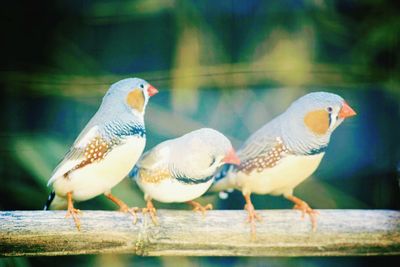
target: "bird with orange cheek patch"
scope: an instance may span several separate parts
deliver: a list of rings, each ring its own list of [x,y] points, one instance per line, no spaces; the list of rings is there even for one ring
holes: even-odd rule
[[[80,231],[80,220],[78,216],[81,212],[73,207],[73,201],[84,201],[103,194],[119,206],[121,211],[131,213],[136,220],[136,208],[129,208],[127,204],[111,194],[111,189],[125,177],[141,155],[145,147],[146,139],[144,120],[145,108],[150,97],[156,94],[158,90],[144,80],[136,78],[130,78],[114,83],[107,92],[97,112],[88,123],[61,162],[56,168],[49,180],[48,185],[52,185],[53,190],[49,197],[44,209],[67,209],[67,217],[72,216],[76,226]]]
[[[355,111],[338,95],[324,92],[315,92],[305,95],[297,100],[283,113],[265,125],[251,136],[237,152],[241,162],[240,166],[226,165],[216,176],[216,181],[211,190],[216,192],[234,188],[242,191],[246,202],[245,208],[248,213],[248,221],[251,225],[252,238],[255,238],[255,220],[260,219],[254,208],[250,198],[251,193],[260,194],[282,195],[295,204],[294,208],[300,210],[303,216],[309,214],[314,232],[317,226],[316,213],[306,202],[293,195],[294,188],[312,174],[318,167],[324,155],[332,133],[346,118],[356,115]]]

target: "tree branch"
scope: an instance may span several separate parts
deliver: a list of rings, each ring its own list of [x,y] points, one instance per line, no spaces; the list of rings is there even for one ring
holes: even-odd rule
[[[312,232],[309,219],[300,220],[300,212],[292,210],[280,210],[258,211],[263,218],[257,225],[257,241],[250,241],[250,227],[245,221],[247,215],[244,211],[222,210],[208,212],[204,220],[201,214],[190,211],[160,210],[158,213],[160,226],[154,226],[150,218],[141,214],[136,225],[132,224],[133,218],[125,213],[106,211],[83,211],[81,231],[77,231],[72,218],[64,218],[66,211],[0,211],[0,256],[73,255],[82,254],[117,253],[129,253],[152,256],[172,255],[177,256],[353,256],[376,255],[400,255],[400,212],[385,210],[320,210],[317,232]]]

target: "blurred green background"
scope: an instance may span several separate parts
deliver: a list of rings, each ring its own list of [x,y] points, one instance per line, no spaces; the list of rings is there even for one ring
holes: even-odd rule
[[[322,164],[315,174],[296,189],[295,193],[316,209],[400,209],[400,197],[396,169],[400,156],[398,139],[400,131],[400,72],[399,40],[400,26],[400,5],[394,1],[345,1],[305,0],[263,1],[259,0],[229,1],[130,0],[126,1],[6,1],[1,3],[0,82],[1,91],[0,136],[0,210],[42,209],[50,189],[45,186],[53,169],[98,107],[102,97],[110,84],[126,77],[142,77],[161,91],[149,104],[146,113],[147,149],[162,141],[205,126],[214,128],[229,136],[236,148],[254,131],[285,109],[293,100],[311,91],[323,90],[340,94],[358,112],[357,116],[346,121],[335,132]],[[364,266],[380,264],[388,258],[186,258],[179,257],[147,258],[128,256],[106,255],[96,256],[17,258],[0,259],[0,266],[130,266],[137,265],[160,266],[219,266],[225,264],[236,266],[250,265],[259,266]],[[143,196],[135,185],[126,179],[112,191],[134,206],[144,206]],[[259,209],[291,208],[291,204],[279,197],[254,196],[255,207]],[[213,196],[206,197],[203,202],[212,201],[215,207],[223,209],[242,209],[244,204],[241,194],[236,192],[225,202]],[[83,209],[116,209],[111,202],[101,197],[76,205]],[[158,208],[189,209],[184,205],[165,205],[155,202]]]

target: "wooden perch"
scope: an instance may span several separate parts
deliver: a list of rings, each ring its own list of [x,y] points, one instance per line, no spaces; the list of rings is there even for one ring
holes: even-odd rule
[[[154,226],[149,217],[140,214],[136,226],[132,222],[132,216],[118,212],[104,211],[83,211],[81,232],[77,231],[71,218],[64,218],[66,211],[0,211],[0,256],[73,255],[82,254],[117,253],[130,253],[149,256],[313,256],[353,256],[376,255],[400,255],[400,212],[385,210],[320,210],[317,231],[313,233],[308,218],[301,220],[300,212],[292,210],[277,210],[259,211],[264,221],[257,223],[257,241],[250,241],[250,227],[245,221],[246,215],[245,211],[221,210],[208,212],[204,220],[201,214],[190,211],[160,210],[158,213],[160,226]]]

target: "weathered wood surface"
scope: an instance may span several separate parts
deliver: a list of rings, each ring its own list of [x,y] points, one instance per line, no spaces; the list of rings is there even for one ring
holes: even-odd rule
[[[103,211],[85,211],[81,217],[82,227],[79,233],[71,218],[64,218],[66,211],[0,211],[0,255],[5,256],[32,255],[65,255],[111,253],[129,253],[152,256],[170,255],[179,256],[331,256],[400,255],[400,212],[387,210],[320,210],[317,232],[311,232],[309,219],[300,220],[300,212],[292,210],[279,210],[259,211],[263,218],[257,225],[257,241],[250,241],[250,227],[245,221],[246,215],[245,211],[210,211],[204,219],[200,214],[190,211],[158,210],[160,226],[154,226],[148,216],[139,215],[139,220],[135,226],[132,222],[132,217],[119,212]]]

